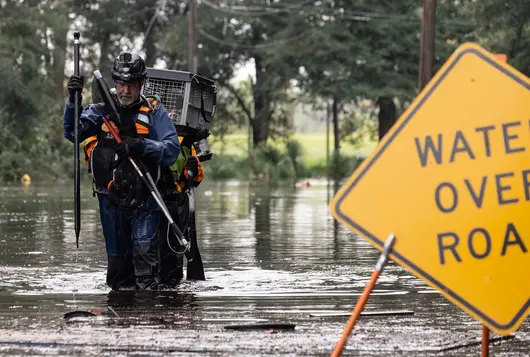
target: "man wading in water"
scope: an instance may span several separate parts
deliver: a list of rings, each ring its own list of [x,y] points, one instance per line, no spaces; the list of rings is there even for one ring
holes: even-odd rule
[[[147,72],[145,62],[137,53],[121,52],[113,63],[112,76],[115,85],[120,119],[120,123],[112,123],[116,128],[123,142],[117,144],[100,117],[104,114],[104,103],[92,104],[80,109],[79,138],[83,143],[86,163],[93,178],[94,191],[98,198],[100,213],[108,260],[106,283],[114,290],[134,286],[141,290],[149,290],[158,289],[160,282],[160,263],[158,243],[158,230],[163,217],[157,204],[144,185],[127,158],[131,157],[137,162],[142,162],[157,183],[168,182],[174,186],[174,180],[168,168],[176,161],[181,150],[176,129],[163,105],[156,97],[146,98],[140,94]],[[63,121],[64,135],[69,141],[74,142],[74,96],[82,91],[84,83],[83,76],[72,76],[68,84],[69,98],[66,102]]]

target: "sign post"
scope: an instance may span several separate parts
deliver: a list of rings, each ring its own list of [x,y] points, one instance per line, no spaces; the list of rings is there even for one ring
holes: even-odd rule
[[[483,324],[482,336],[482,340],[481,349],[482,347],[481,353],[481,357],[488,357],[489,355],[489,328],[484,325]]]
[[[344,347],[350,334],[361,314],[365,305],[368,300],[373,289],[388,260],[389,253],[390,253],[395,240],[395,234],[390,234],[386,241],[382,252],[371,275],[370,282],[366,285],[360,298],[352,312],[339,341],[332,352],[331,357],[337,357],[341,356]]]
[[[530,311],[530,161],[530,80],[493,54],[470,42],[459,47],[431,80],[382,140],[375,151],[361,165],[337,193],[329,206],[335,219],[358,233],[381,251],[389,231],[398,237],[389,257],[435,289],[490,330],[504,336],[516,331]]]

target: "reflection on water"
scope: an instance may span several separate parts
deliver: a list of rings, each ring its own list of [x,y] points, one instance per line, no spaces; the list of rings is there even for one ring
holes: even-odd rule
[[[103,356],[132,351],[154,356],[183,352],[193,355],[277,355],[318,356],[329,355],[348,318],[338,316],[316,317],[311,314],[350,312],[368,279],[379,254],[373,247],[330,218],[328,205],[339,185],[316,180],[311,187],[301,189],[288,185],[275,188],[233,181],[206,182],[197,189],[197,218],[199,243],[207,277],[205,282],[183,282],[176,291],[150,292],[111,292],[104,283],[106,258],[96,198],[92,197],[90,186],[83,187],[80,248],[75,247],[72,188],[31,186],[27,192],[21,186],[0,188],[0,352],[4,355],[25,355],[74,354]],[[381,276],[365,310],[413,310],[415,314],[404,316],[363,317],[355,328],[344,355],[386,356],[400,355],[435,356],[477,356],[479,346],[440,353],[434,353],[447,346],[480,338],[480,325],[392,261]],[[495,356],[524,355],[530,348],[529,326],[525,323],[514,339],[491,348]],[[292,332],[250,331],[240,332],[223,329],[227,324],[265,321],[294,323],[298,326]],[[61,316],[71,310],[89,310],[99,314],[95,317],[66,321]]]

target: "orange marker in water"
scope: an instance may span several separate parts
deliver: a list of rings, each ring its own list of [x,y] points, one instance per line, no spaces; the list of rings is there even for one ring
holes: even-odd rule
[[[382,252],[376,264],[375,269],[372,273],[369,283],[365,286],[364,290],[351,315],[346,325],[342,335],[331,355],[331,357],[340,357],[343,349],[352,330],[361,314],[366,303],[382,271],[388,260],[388,256],[392,248],[395,238],[395,234],[390,234],[386,241]]]
[[[482,344],[481,357],[489,357],[489,330],[487,326],[483,325],[482,336]]]

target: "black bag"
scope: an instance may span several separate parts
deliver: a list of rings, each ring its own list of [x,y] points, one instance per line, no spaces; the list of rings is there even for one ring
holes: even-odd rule
[[[136,208],[146,201],[150,193],[132,165],[127,159],[122,159],[117,165],[113,172],[113,177],[108,187],[108,193],[109,199],[112,205],[124,210],[131,210]]]

